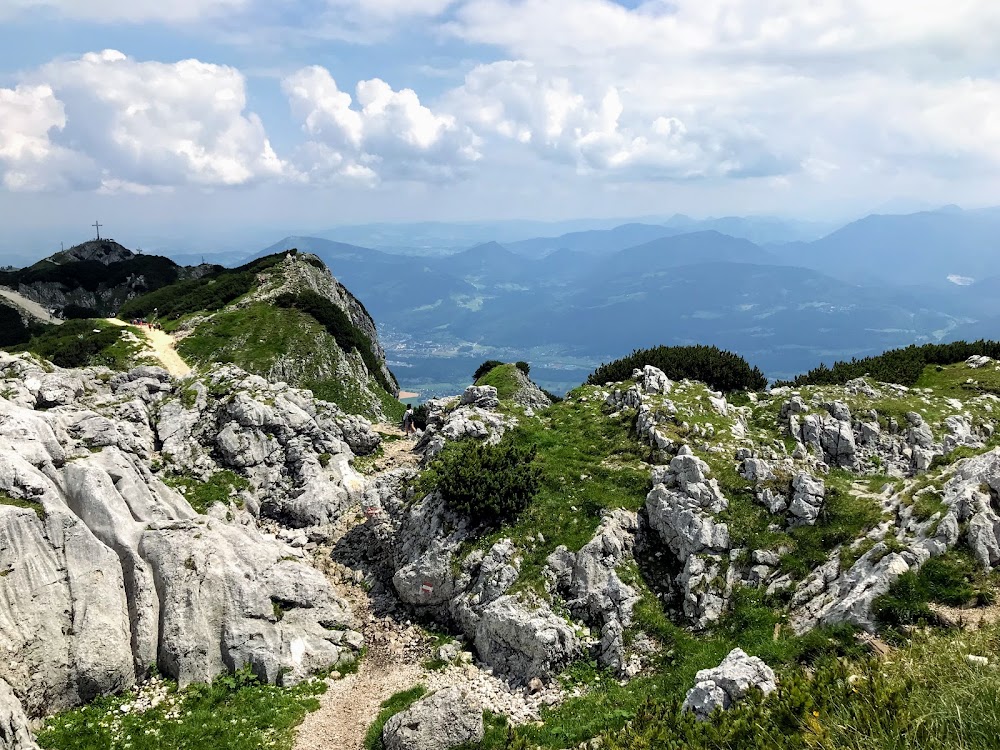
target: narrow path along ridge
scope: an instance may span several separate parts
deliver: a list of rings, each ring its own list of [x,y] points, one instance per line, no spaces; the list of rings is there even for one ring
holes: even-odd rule
[[[165,369],[173,376],[179,378],[186,377],[191,373],[192,369],[176,351],[174,339],[171,335],[163,331],[148,328],[140,325],[139,329],[146,340],[152,353]],[[116,318],[106,318],[106,322],[119,327],[126,327],[128,324]]]
[[[51,315],[50,312],[39,304],[25,297],[12,289],[5,287],[0,287],[0,297],[3,297],[16,306],[42,321],[50,324],[61,325],[64,321]]]

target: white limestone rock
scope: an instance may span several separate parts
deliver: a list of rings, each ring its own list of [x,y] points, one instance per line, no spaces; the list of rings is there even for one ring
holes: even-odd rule
[[[436,692],[417,701],[407,709],[389,719],[383,729],[383,740],[386,750],[447,750],[466,743],[479,743],[484,735],[483,709],[458,687],[451,687]]]
[[[757,657],[751,657],[737,647],[715,668],[699,671],[696,676],[696,684],[686,695],[682,710],[693,712],[699,720],[707,720],[716,709],[727,710],[744,698],[752,689],[760,690],[765,696],[777,690],[777,679],[773,670]]]
[[[39,750],[32,736],[27,718],[19,701],[11,688],[4,680],[0,679],[0,750]]]

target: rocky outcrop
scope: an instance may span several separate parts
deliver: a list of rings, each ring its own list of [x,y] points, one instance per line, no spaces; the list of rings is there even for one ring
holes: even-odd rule
[[[320,574],[294,560],[302,553],[259,531],[252,513],[254,496],[280,498],[309,488],[312,475],[302,467],[320,466],[318,451],[332,451],[342,462],[343,476],[321,480],[346,494],[351,453],[335,413],[298,390],[247,383],[228,369],[225,377],[183,388],[156,367],[116,375],[102,370],[65,371],[41,365],[25,355],[0,357],[0,486],[0,643],[9,657],[0,666],[0,677],[14,688],[30,716],[76,705],[107,693],[130,689],[152,664],[183,684],[247,665],[264,680],[289,685],[319,670],[351,662],[362,644],[349,611]],[[202,516],[165,480],[179,476],[209,478],[225,468],[245,477],[255,492],[225,496]]]
[[[519,368],[515,367],[512,372],[512,376],[517,385],[509,400],[523,407],[531,413],[544,409],[552,404],[552,399],[525,374]]]
[[[529,601],[507,593],[519,575],[516,549],[510,540],[501,539],[485,553],[475,551],[457,565],[455,554],[471,532],[467,519],[449,510],[437,493],[414,499],[405,488],[404,471],[385,477],[370,488],[363,503],[372,510],[373,527],[396,595],[404,603],[439,622],[448,622],[473,643],[480,658],[500,672],[524,684],[534,678],[547,679],[572,660],[581,648],[575,631],[543,601]]]
[[[677,559],[682,568],[675,581],[683,593],[683,611],[698,627],[704,627],[720,618],[724,607],[728,586],[719,587],[718,581],[726,579],[730,543],[728,526],[714,518],[729,507],[715,479],[708,479],[709,470],[705,462],[693,455],[688,447],[684,446],[670,464],[653,470],[653,488],[647,496],[645,506],[650,525]]]
[[[4,274],[3,284],[11,287],[21,295],[47,309],[61,310],[70,304],[94,311],[94,316],[107,316],[116,314],[124,302],[177,280],[198,278],[211,267],[181,267],[165,257],[138,256],[113,240],[96,240],[81,244],[54,255],[27,269]]]
[[[536,678],[545,680],[554,676],[580,653],[579,639],[565,620],[552,612],[547,604],[539,602],[533,606],[514,596],[504,595],[482,609],[473,639],[474,644],[481,659],[504,673],[526,682]]]
[[[632,611],[639,598],[638,592],[619,578],[616,568],[632,556],[638,527],[638,519],[635,513],[616,509],[605,516],[593,539],[575,554],[562,545],[546,559],[556,592],[564,599],[570,611],[578,618],[597,627],[601,635],[601,645],[598,662],[621,673],[626,668],[624,630],[632,624]]]
[[[782,415],[787,416],[790,434],[799,442],[808,447],[812,448],[816,455],[831,466],[852,469],[856,468],[856,444],[852,427],[850,410],[842,401],[826,405],[829,414],[808,414],[802,417],[797,416],[806,409],[797,396],[782,407]]]
[[[419,700],[407,709],[389,719],[383,729],[383,740],[386,750],[446,750],[468,743],[478,743],[484,736],[483,710],[476,705],[459,688],[446,688]]]
[[[794,478],[792,482],[792,498],[788,510],[791,517],[791,526],[806,525],[815,525],[821,513],[825,496],[825,485],[823,481],[801,471]]]
[[[184,388],[179,397],[160,401],[155,410],[155,430],[162,452],[177,469],[205,479],[223,468],[235,471],[250,480],[262,514],[294,527],[314,527],[332,524],[348,506],[360,500],[364,482],[350,465],[355,455],[368,455],[380,445],[380,438],[366,418],[345,414],[335,406],[315,399],[308,392],[272,383],[228,365],[213,369],[207,377]]]
[[[760,690],[765,696],[777,690],[777,679],[773,670],[757,657],[751,657],[737,647],[715,668],[699,671],[696,676],[696,684],[686,695],[682,710],[693,712],[699,720],[707,720],[715,710],[727,710],[744,698],[752,689]]]
[[[515,426],[518,422],[512,417],[506,417],[494,411],[499,404],[496,388],[492,386],[469,386],[461,397],[446,399],[434,399],[427,402],[427,427],[414,449],[423,453],[425,464],[440,452],[447,442],[471,438],[491,444],[498,443],[508,428]]]
[[[27,718],[20,703],[8,684],[0,678],[0,750],[39,750],[32,738]]]
[[[793,626],[800,632],[821,624],[849,623],[872,632],[878,627],[871,610],[875,599],[888,592],[892,584],[904,573],[918,570],[928,560],[941,554],[961,541],[966,543],[984,568],[990,569],[1000,564],[1000,518],[993,506],[993,494],[1000,489],[1000,449],[956,463],[953,477],[945,483],[941,500],[943,510],[924,520],[914,519],[909,509],[902,506],[903,497],[888,498],[888,507],[897,517],[897,527],[893,529],[894,536],[881,538],[889,529],[874,529],[870,536],[878,542],[845,570],[842,566],[838,548],[831,554],[830,559],[799,584],[792,600]],[[965,525],[964,539],[960,531]]]

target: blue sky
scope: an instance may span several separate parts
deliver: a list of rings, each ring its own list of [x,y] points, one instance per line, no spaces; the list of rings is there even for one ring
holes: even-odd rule
[[[166,233],[180,221],[197,229],[276,227],[307,229],[364,221],[512,218],[758,213],[827,218],[849,216],[897,198],[975,206],[995,203],[1000,185],[1000,3],[984,0],[858,3],[853,0],[631,0],[156,0],[5,0],[0,8],[0,216],[10,236],[47,237],[98,213],[108,223]]]

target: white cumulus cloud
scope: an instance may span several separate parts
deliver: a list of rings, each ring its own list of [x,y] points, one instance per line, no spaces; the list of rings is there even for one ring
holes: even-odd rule
[[[239,186],[281,175],[285,167],[273,150],[258,115],[246,112],[245,80],[238,69],[188,59],[174,63],[139,62],[111,49],[100,53],[89,53],[78,59],[49,63],[36,76],[54,91],[66,115],[59,142],[99,164],[104,178],[110,183],[152,186],[198,185],[203,186]]]
[[[12,89],[0,88],[0,184],[11,191],[39,191],[47,189],[84,186],[89,178],[94,180],[94,169],[85,157],[53,143],[49,134],[65,128],[66,118],[63,106],[48,85],[21,85]]]
[[[68,18],[106,23],[125,22],[133,23],[150,22],[184,23],[215,17],[245,8],[250,4],[250,0],[5,0],[0,5],[0,19],[44,11]]]
[[[301,69],[284,80],[283,87],[289,99],[293,113],[310,139],[300,153],[297,163],[304,173],[316,180],[344,178],[372,181],[383,179],[402,179],[445,181],[461,176],[469,166],[480,157],[475,136],[452,115],[435,112],[420,102],[416,93],[409,89],[397,91],[379,78],[357,83],[354,97],[340,89],[329,71],[318,66]]]
[[[759,134],[721,118],[712,121],[707,112],[685,102],[657,101],[654,105],[623,88],[610,84],[600,89],[593,80],[576,83],[564,75],[547,75],[528,61],[503,61],[477,67],[467,75],[463,86],[449,93],[448,104],[481,135],[495,135],[534,149],[544,157],[572,164],[581,172],[606,173],[632,178],[661,179],[684,179],[713,176],[770,174],[783,167],[778,157],[764,149]]]

